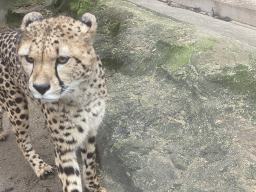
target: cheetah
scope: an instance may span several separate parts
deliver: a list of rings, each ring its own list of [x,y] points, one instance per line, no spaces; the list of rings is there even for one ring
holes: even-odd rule
[[[103,66],[99,57],[96,53],[93,46],[93,36],[96,31],[97,25],[95,16],[89,13],[85,13],[79,20],[64,16],[54,17],[46,19],[38,12],[33,12],[25,15],[22,22],[20,29],[5,31],[0,33],[0,99],[1,103],[0,114],[0,139],[4,139],[7,135],[2,126],[2,120],[3,112],[6,111],[13,128],[16,138],[18,146],[36,174],[40,178],[44,178],[54,171],[52,167],[44,162],[32,147],[30,139],[28,135],[29,127],[28,97],[34,100],[41,108],[44,115],[45,121],[54,142],[55,150],[55,161],[59,177],[61,181],[64,192],[80,192],[84,191],[103,192],[107,190],[100,186],[96,176],[95,163],[95,137],[99,126],[104,116],[107,97],[107,92],[105,76]],[[83,168],[81,173],[76,156],[76,150],[81,151],[82,163]]]

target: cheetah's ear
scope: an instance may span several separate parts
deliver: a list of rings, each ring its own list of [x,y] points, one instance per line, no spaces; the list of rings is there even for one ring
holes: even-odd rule
[[[93,33],[96,31],[97,27],[96,17],[92,14],[88,13],[85,13],[85,15],[84,13],[80,19],[80,21],[88,27],[89,27],[88,32]]]
[[[38,21],[42,21],[43,19],[43,17],[41,13],[37,12],[32,12],[27,14],[24,16],[24,17],[22,21],[21,28],[22,30],[26,30],[27,27],[32,23]]]

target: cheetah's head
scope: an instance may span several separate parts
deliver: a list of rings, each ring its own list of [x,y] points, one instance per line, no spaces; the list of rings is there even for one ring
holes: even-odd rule
[[[41,99],[48,102],[52,102],[57,101],[62,98],[68,97],[72,91],[78,87],[82,83],[86,83],[90,77],[96,62],[96,55],[92,43],[92,36],[96,30],[97,25],[95,16],[89,13],[85,13],[80,20],[75,20],[69,17],[64,16],[60,16],[56,18],[43,19],[42,14],[35,12],[25,15],[21,26],[22,34],[19,45],[18,52],[24,71],[29,75],[29,88],[35,98]]]

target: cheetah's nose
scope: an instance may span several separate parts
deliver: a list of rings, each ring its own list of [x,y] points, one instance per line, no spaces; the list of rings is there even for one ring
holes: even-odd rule
[[[33,86],[39,93],[43,95],[46,91],[50,89],[50,85],[48,84],[33,84]]]

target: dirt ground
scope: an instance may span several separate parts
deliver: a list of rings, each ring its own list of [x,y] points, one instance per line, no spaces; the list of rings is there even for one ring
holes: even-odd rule
[[[61,192],[61,184],[58,178],[57,174],[50,176],[45,180],[41,180],[37,178],[30,166],[26,161],[17,145],[15,137],[11,129],[11,126],[7,117],[4,117],[4,128],[8,130],[9,136],[5,140],[1,141],[0,154],[2,154],[0,158],[0,165],[2,174],[0,176],[0,191],[3,192],[51,192],[56,191],[56,189],[60,189]],[[44,124],[44,120],[42,118],[42,114],[39,108],[35,105],[30,105],[30,113],[34,115],[30,115],[30,134],[32,139],[32,143],[35,149],[44,160],[44,161],[53,166],[54,166],[54,153],[53,143],[47,130]]]

